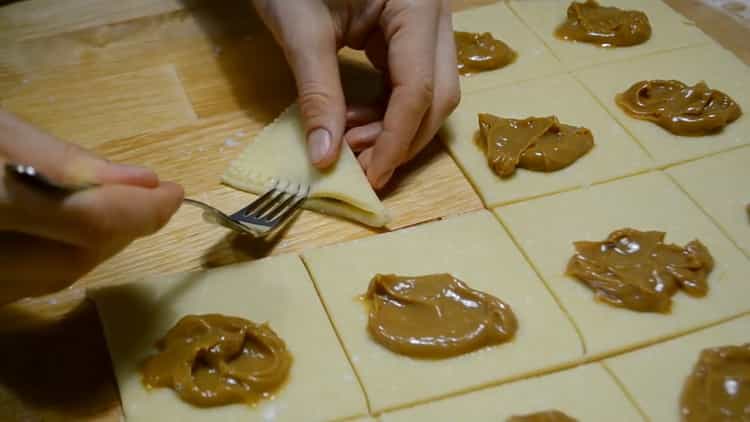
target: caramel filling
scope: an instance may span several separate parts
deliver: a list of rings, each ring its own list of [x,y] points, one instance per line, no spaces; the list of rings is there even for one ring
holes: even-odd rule
[[[651,36],[652,30],[648,18],[643,12],[637,11],[624,10],[614,7],[605,7],[600,5],[594,0],[588,0],[584,3],[572,2],[567,11],[567,19],[556,31],[556,36],[562,39],[596,44],[603,47],[624,46],[632,46],[646,42]]]
[[[699,240],[693,240],[684,247],[664,243],[665,233],[656,231],[644,232],[628,228],[614,231],[604,242],[582,241],[574,242],[576,253],[570,260],[567,267],[567,274],[576,278],[594,290],[596,299],[615,306],[642,312],[669,312],[671,304],[671,296],[681,289],[693,297],[704,297],[708,292],[707,277],[713,268],[713,259],[705,246]]]
[[[573,418],[558,410],[549,410],[526,415],[513,416],[508,419],[507,422],[578,422],[577,419]]]
[[[516,57],[516,53],[507,45],[502,41],[494,39],[490,33],[476,33],[455,31],[454,36],[456,45],[457,55],[458,70],[461,75],[467,75],[501,68],[506,66],[514,61]]]
[[[488,114],[478,114],[479,126],[478,141],[488,159],[488,163],[495,173],[504,178],[513,175],[517,167],[543,172],[551,172],[567,167],[591,150],[594,144],[593,135],[588,129],[561,124],[555,116],[541,118],[531,117],[523,120],[507,119]]]
[[[703,82],[690,86],[675,80],[653,80],[637,82],[626,91],[616,96],[616,103],[626,112],[633,117],[638,119],[652,121],[672,133],[677,135],[698,136],[717,132],[741,116],[742,112],[738,104],[727,95],[720,91],[711,89]]]
[[[687,422],[724,421],[750,421],[750,343],[741,346],[729,346],[706,349],[701,352],[699,359],[684,385],[680,401],[682,421]]]
[[[234,403],[244,403],[251,404],[268,397],[285,382],[290,368],[292,359],[283,341],[265,324],[260,325],[243,319],[215,314],[184,316],[157,344],[159,353],[149,358],[142,367],[143,384],[148,388],[172,388],[184,401],[199,407],[219,406]]]
[[[393,275],[376,275],[372,280],[364,297],[370,305],[368,329],[373,339],[395,353],[422,358],[446,358],[470,352],[486,346],[502,343],[511,340],[517,329],[517,321],[510,307],[496,297],[470,288],[463,282],[448,274],[436,274],[416,277],[405,277]]]

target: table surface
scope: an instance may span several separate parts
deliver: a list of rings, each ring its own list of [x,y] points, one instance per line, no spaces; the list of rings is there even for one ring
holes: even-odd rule
[[[110,159],[153,167],[163,179],[181,182],[189,196],[232,211],[248,203],[253,196],[220,185],[219,176],[256,133],[295,98],[294,84],[282,54],[245,0],[210,2],[203,0],[131,0],[124,2],[80,0],[31,0],[0,7],[0,105],[23,116],[60,137],[78,143]],[[133,281],[151,275],[213,267],[378,234],[377,230],[305,211],[275,243],[254,242],[201,222],[199,210],[183,207],[160,234],[138,241],[64,292],[0,309],[0,349],[5,357],[0,361],[0,420],[118,420],[120,413],[113,376],[98,320],[90,305],[82,300],[82,285]],[[478,196],[440,143],[435,143],[414,162],[398,172],[394,185],[382,194],[384,202],[395,217],[387,229],[396,229],[483,208]],[[750,64],[750,23],[743,2],[667,0],[668,4],[697,23],[708,34]],[[453,0],[454,10],[495,2],[491,0]],[[359,66],[346,66],[345,74],[355,78],[362,72]],[[362,56],[346,51],[345,58],[356,63]]]

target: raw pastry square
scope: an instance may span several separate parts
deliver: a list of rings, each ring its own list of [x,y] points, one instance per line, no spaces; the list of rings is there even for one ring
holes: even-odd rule
[[[676,48],[709,43],[711,39],[693,23],[660,0],[599,0],[599,4],[630,10],[639,10],[645,12],[649,19],[652,29],[652,37],[643,44],[627,47],[604,48],[591,44],[561,40],[554,35],[555,31],[566,19],[567,8],[574,0],[510,0],[509,5],[548,46],[567,69],[577,69],[603,63],[629,60],[636,57]]]
[[[750,317],[747,316],[673,340],[607,360],[605,364],[621,382],[637,405],[652,421],[667,422],[680,422],[679,403],[680,397],[685,380],[691,373],[701,351],[706,348],[730,345],[741,345],[750,341]]]
[[[397,422],[470,421],[505,422],[510,416],[527,414],[550,410],[558,410],[580,421],[588,421],[631,422],[644,420],[609,373],[599,363],[595,363],[547,375],[523,380],[508,384],[438,401],[415,407],[382,415],[381,422]]]
[[[489,207],[590,184],[637,172],[649,166],[652,162],[645,152],[575,79],[567,75],[560,75],[510,86],[504,86],[464,96],[459,108],[452,114],[444,128],[442,137],[450,151],[479,193],[485,203]],[[512,177],[504,179],[495,174],[489,166],[485,155],[475,141],[475,135],[478,130],[477,113],[489,113],[508,118],[556,115],[562,123],[589,128],[593,133],[595,145],[592,150],[568,167],[559,171],[547,173],[518,169]]]
[[[750,202],[750,190],[747,185],[750,181],[750,147],[745,147],[740,149],[724,153],[668,169],[667,173],[692,197],[705,212],[711,216],[724,231],[746,254],[750,257],[750,218],[746,209]]]
[[[363,384],[373,412],[378,412],[428,400],[488,384],[500,382],[549,370],[579,359],[582,353],[580,341],[572,325],[491,213],[480,211],[391,233],[306,252],[303,256],[334,325]],[[400,275],[422,275],[449,272],[473,288],[496,296],[511,306],[519,322],[519,329],[513,341],[453,358],[438,360],[419,360],[396,354],[372,340],[366,328],[368,315],[367,308],[358,298],[365,293],[372,277],[378,273],[394,273]]]
[[[204,272],[188,273],[162,279],[90,291],[99,311],[118,382],[124,413],[128,422],[149,421],[295,421],[305,420],[324,421],[367,414],[367,407],[363,393],[331,326],[314,288],[299,257],[286,255]],[[142,386],[139,366],[144,359],[155,352],[154,345],[183,315],[217,313],[246,318],[256,322],[268,321],[271,327],[286,343],[294,359],[288,381],[273,400],[260,402],[256,407],[237,405],[201,409],[185,403],[170,389],[155,389],[149,392]]]
[[[517,53],[516,60],[507,66],[496,70],[461,77],[461,89],[464,94],[481,90],[501,84],[520,81],[557,73],[564,71],[560,63],[549,50],[513,13],[503,2],[487,6],[466,10],[453,15],[453,22],[454,30],[479,33],[488,32],[495,38],[504,42]]]
[[[750,92],[750,68],[731,53],[717,45],[712,45],[681,50],[636,59],[625,63],[603,66],[579,72],[576,75],[607,108],[610,112],[646,149],[658,163],[662,165],[679,162],[750,143]],[[729,125],[721,133],[700,137],[682,137],[674,135],[654,123],[633,118],[626,114],[615,102],[615,95],[624,91],[637,81],[654,79],[676,79],[691,85],[705,80],[710,88],[717,89],[729,95],[739,104],[745,114]]]
[[[663,173],[649,173],[585,189],[498,208],[496,212],[535,266],[582,333],[588,357],[595,357],[624,350],[686,332],[750,310],[747,274],[750,274],[750,262],[690,199]],[[582,283],[564,274],[568,260],[575,252],[572,242],[580,240],[600,241],[606,238],[612,231],[627,227],[643,230],[657,230],[666,232],[666,242],[683,245],[696,238],[703,242],[715,259],[715,267],[708,277],[709,293],[705,298],[693,298],[682,292],[673,295],[671,314],[644,313],[618,308],[595,301],[592,291]]]

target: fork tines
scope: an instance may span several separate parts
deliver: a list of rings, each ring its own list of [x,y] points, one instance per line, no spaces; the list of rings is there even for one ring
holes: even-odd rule
[[[309,193],[309,186],[300,183],[282,182],[278,180],[274,180],[269,190],[264,194],[246,207],[240,210],[230,217],[247,223],[260,225],[269,227],[273,227],[279,224],[291,216],[307,197]]]

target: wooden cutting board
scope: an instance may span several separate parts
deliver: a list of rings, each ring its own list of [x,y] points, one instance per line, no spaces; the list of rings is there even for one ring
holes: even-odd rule
[[[154,167],[161,178],[182,183],[188,195],[230,211],[247,204],[253,196],[221,186],[218,177],[256,133],[295,98],[294,84],[282,54],[245,0],[214,2],[195,0],[29,0],[0,8],[0,104],[60,137],[83,145],[112,160]],[[118,420],[120,413],[114,381],[101,330],[91,305],[82,300],[81,285],[139,280],[146,276],[213,267],[373,235],[379,231],[305,211],[277,242],[259,243],[231,235],[224,230],[202,223],[199,210],[183,207],[161,233],[137,242],[78,282],[73,290],[0,309],[0,413],[0,420]],[[442,146],[437,143],[399,173],[393,186],[382,196],[395,218],[388,229],[396,229],[482,208],[479,198]],[[692,19],[710,35],[750,63],[750,32],[745,22],[699,1],[667,0],[670,5]],[[453,0],[455,10],[494,2],[490,0]],[[344,72],[350,78],[367,77],[361,66],[347,65]],[[358,53],[344,52],[347,63],[362,60]]]

